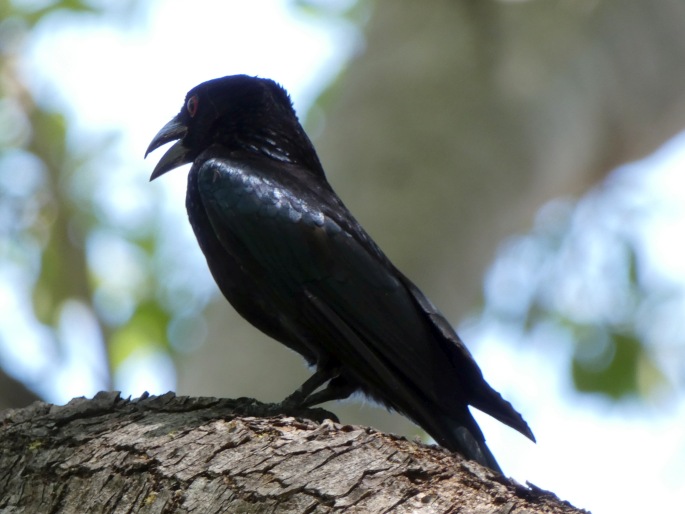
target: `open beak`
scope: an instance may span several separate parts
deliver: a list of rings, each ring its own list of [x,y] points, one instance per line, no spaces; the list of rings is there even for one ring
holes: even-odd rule
[[[189,156],[191,150],[183,144],[183,138],[186,134],[188,129],[183,123],[179,121],[177,116],[165,125],[155,136],[146,150],[145,157],[152,151],[169,142],[181,139],[173,145],[166,152],[156,166],[151,175],[150,181],[177,167],[192,161],[192,157]]]

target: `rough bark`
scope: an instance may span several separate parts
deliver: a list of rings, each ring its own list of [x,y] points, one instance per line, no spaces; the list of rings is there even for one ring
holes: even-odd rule
[[[62,407],[39,402],[23,409],[6,411],[0,415],[0,511],[4,513],[152,513],[275,512],[319,513],[338,512],[393,512],[432,513],[465,512],[512,514],[584,512],[533,486],[525,487],[448,451],[356,426],[342,425],[325,418],[330,414],[320,409],[277,415],[280,406],[263,404],[250,399],[225,399],[178,397],[173,394],[129,400],[115,393],[100,393],[92,400],[79,398]],[[320,419],[316,421],[286,414],[305,415]]]

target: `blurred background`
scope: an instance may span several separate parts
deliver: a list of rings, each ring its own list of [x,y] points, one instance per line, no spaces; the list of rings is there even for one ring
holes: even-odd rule
[[[110,388],[135,397],[146,391],[280,401],[309,375],[302,359],[242,321],[217,291],[187,221],[184,204],[186,173],[179,169],[150,184],[148,178],[163,150],[142,158],[152,136],[180,109],[187,90],[205,80],[238,72],[274,78],[289,90],[337,193],[390,257],[454,323],[492,384],[522,412],[538,438],[537,446],[486,416],[477,416],[504,471],[522,482],[527,480],[595,513],[672,511],[685,487],[685,137],[685,24],[685,3],[678,0],[575,0],[403,2],[360,0],[146,1],[124,0],[1,0],[0,11],[0,408],[25,406],[38,397],[56,403]],[[358,399],[326,406],[347,423],[358,423],[413,437],[426,436],[406,419]]]

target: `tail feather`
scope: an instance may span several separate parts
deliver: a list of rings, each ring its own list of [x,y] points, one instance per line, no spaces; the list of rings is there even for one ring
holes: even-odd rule
[[[535,437],[527,423],[519,412],[495,390],[483,380],[480,388],[476,390],[475,388],[469,400],[470,405],[487,414],[510,427],[516,430],[536,443]]]
[[[484,438],[478,440],[465,426],[457,426],[453,428],[452,433],[455,440],[459,442],[457,451],[468,458],[477,462],[493,470],[503,474],[502,470],[491,451],[486,444]]]

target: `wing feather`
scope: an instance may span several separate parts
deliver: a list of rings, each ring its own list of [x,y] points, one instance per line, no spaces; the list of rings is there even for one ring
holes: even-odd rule
[[[415,286],[395,268],[376,246],[331,190],[308,181],[307,172],[295,166],[266,159],[209,158],[198,171],[198,186],[201,199],[215,232],[229,252],[241,248],[240,262],[256,262],[263,275],[262,282],[297,328],[296,332],[309,334],[314,340],[309,343],[354,372],[358,380],[388,404],[426,424],[431,417],[423,405],[427,403],[449,415],[466,416],[462,411],[468,402],[532,438],[532,434],[520,415],[487,384],[471,355],[446,320]]]

